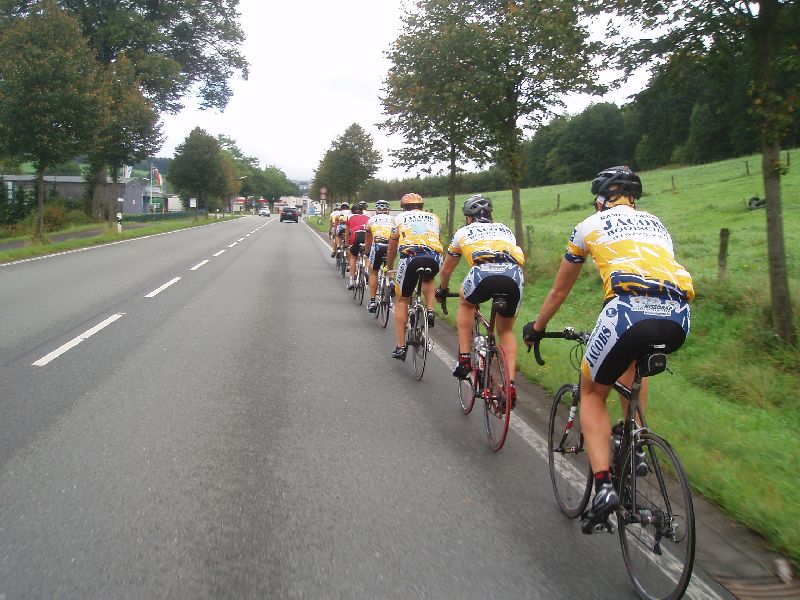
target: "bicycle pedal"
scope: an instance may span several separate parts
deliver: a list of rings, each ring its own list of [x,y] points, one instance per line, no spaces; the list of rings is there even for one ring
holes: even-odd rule
[[[613,534],[615,530],[614,525],[607,521],[603,523],[596,523],[592,528],[590,532],[592,534],[602,533],[606,533]]]

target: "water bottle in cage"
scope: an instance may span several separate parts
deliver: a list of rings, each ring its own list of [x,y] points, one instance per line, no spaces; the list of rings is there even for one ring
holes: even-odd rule
[[[483,371],[485,364],[486,351],[487,341],[485,336],[478,335],[473,338],[472,353],[472,363],[481,371]]]

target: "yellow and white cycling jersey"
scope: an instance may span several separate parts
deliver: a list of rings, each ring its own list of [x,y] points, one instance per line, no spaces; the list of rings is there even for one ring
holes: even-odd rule
[[[352,214],[353,213],[349,210],[340,210],[338,215],[337,216],[337,220],[340,225],[344,225],[348,222],[347,221]]]
[[[367,229],[371,231],[373,239],[376,243],[388,243],[389,238],[395,221],[394,217],[389,214],[376,214],[371,217],[367,223]]]
[[[514,234],[507,226],[501,223],[485,222],[473,222],[457,230],[447,250],[451,256],[464,256],[470,268],[476,264],[497,263],[510,263],[522,266],[524,262],[524,255],[522,250],[517,246]]]
[[[420,254],[429,254],[431,251],[441,255],[443,248],[439,238],[440,230],[440,221],[435,214],[417,210],[411,210],[400,213],[394,217],[394,224],[391,234],[391,238],[398,239],[398,253],[401,258],[413,256]]]
[[[671,236],[659,219],[652,214],[624,205],[619,205],[613,208],[593,214],[576,226],[568,243],[565,259],[578,264],[585,261],[587,254],[591,255],[600,272],[604,285],[604,300],[620,294],[683,298],[688,301],[694,299],[694,290],[691,276],[685,268],[675,261]]]
[[[338,209],[333,211],[330,214],[330,222],[331,226],[332,226],[337,223],[338,223],[338,215],[342,212]]]

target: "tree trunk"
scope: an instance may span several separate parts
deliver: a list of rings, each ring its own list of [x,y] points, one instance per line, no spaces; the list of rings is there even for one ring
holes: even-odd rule
[[[765,141],[763,147],[762,165],[766,204],[767,238],[770,287],[773,325],[776,335],[787,344],[795,345],[797,340],[793,324],[793,312],[788,281],[788,276],[782,219],[779,146],[775,144],[770,144]]]
[[[109,220],[111,217],[107,197],[107,188],[108,170],[105,165],[93,173],[92,196],[92,218],[100,220]]]
[[[514,222],[514,234],[517,240],[517,244],[521,244],[524,237],[521,206],[521,192],[520,190],[523,172],[523,162],[516,123],[515,121],[509,125],[508,138],[508,172],[512,195],[512,214]]]
[[[454,232],[454,224],[455,200],[457,177],[456,150],[454,146],[451,146],[448,185],[448,204],[449,208],[447,218],[446,229],[448,242],[452,239]]]
[[[766,203],[768,260],[773,325],[776,336],[787,344],[796,345],[797,339],[793,324],[793,313],[790,295],[782,219],[781,186],[780,140],[782,132],[779,124],[781,108],[775,100],[778,95],[773,64],[775,57],[774,47],[778,5],[775,0],[760,2],[758,20],[753,32],[756,50],[756,59],[754,85],[759,103],[758,110],[761,120],[762,146],[762,170]]]
[[[37,225],[37,233],[36,235],[39,240],[44,240],[44,174],[45,168],[41,166],[37,170],[38,190],[37,197],[38,214]]]

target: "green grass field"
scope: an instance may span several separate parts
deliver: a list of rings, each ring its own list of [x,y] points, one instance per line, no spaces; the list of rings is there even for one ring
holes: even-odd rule
[[[685,346],[669,359],[672,372],[653,378],[648,413],[649,425],[675,445],[695,489],[727,511],[734,519],[763,534],[771,544],[800,563],[800,402],[796,393],[800,385],[800,360],[797,349],[782,349],[775,341],[770,322],[765,210],[747,210],[747,199],[763,195],[759,155],[699,166],[659,170],[641,173],[645,192],[637,207],[656,214],[672,233],[677,260],[692,273],[698,297],[693,304],[692,330]],[[588,181],[583,183],[522,190],[522,204],[525,228],[531,227],[531,252],[527,255],[525,297],[517,328],[534,317],[551,284],[573,227],[593,211]],[[798,262],[800,258],[800,168],[793,166],[782,182],[784,228],[795,323],[800,309]],[[584,329],[592,329],[603,297],[600,277],[593,265],[587,264],[570,297],[550,324],[550,330],[569,325]],[[541,348],[547,364],[540,368],[531,354],[520,353],[517,370],[551,392],[576,376],[569,366],[569,343],[547,339]],[[495,204],[495,219],[513,227],[509,191],[488,194]],[[720,228],[730,229],[727,276],[717,280]],[[425,205],[445,219],[447,198],[431,198]],[[457,226],[464,222],[459,209],[466,195],[456,198]],[[789,158],[800,162],[800,154],[795,150]],[[560,211],[555,209],[560,194]]]

